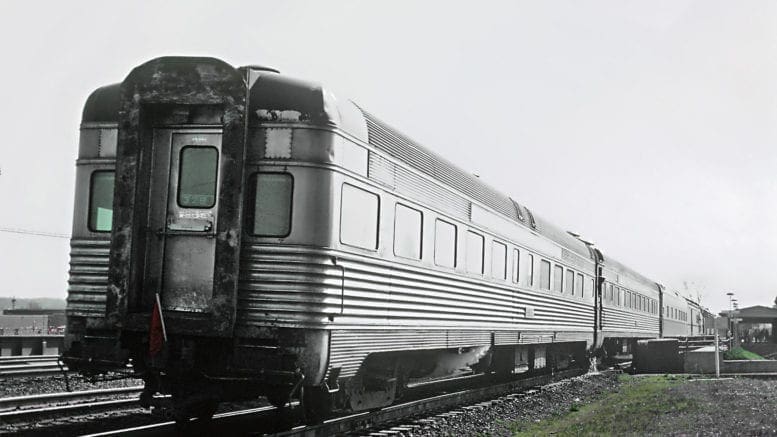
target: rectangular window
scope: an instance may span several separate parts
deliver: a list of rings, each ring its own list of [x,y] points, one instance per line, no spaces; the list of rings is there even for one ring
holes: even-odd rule
[[[512,264],[513,266],[512,279],[513,283],[519,283],[520,273],[519,275],[520,267],[520,253],[518,249],[514,249],[513,254],[513,260]]]
[[[574,281],[575,275],[574,271],[573,271],[569,269],[566,270],[565,283],[565,293],[572,295],[574,295]]]
[[[218,171],[218,149],[211,146],[186,146],[181,149],[178,188],[178,205],[185,208],[198,208],[205,209],[212,208],[215,204],[216,186]]]
[[[550,276],[551,266],[550,262],[545,260],[541,260],[541,267],[540,288],[546,290],[550,290]]]
[[[554,265],[554,280],[553,291],[560,293],[563,291],[563,274],[564,270],[562,266]]]
[[[587,280],[587,288],[585,294],[585,295],[589,296],[593,296],[594,292],[593,291],[595,287],[594,284],[594,278],[590,278],[588,282]]]
[[[584,291],[583,287],[584,282],[584,278],[583,274],[578,273],[576,277],[575,291],[580,297],[584,297]]]
[[[394,254],[401,257],[416,259],[420,259],[422,255],[422,212],[398,203],[395,208],[394,245]]]
[[[622,289],[618,288],[616,291],[616,302],[615,302],[619,307],[621,304],[621,295]]]
[[[92,173],[90,185],[88,225],[89,230],[95,232],[110,232],[112,228],[113,199],[115,179],[115,172],[99,170]]]
[[[467,272],[482,274],[484,273],[484,237],[481,235],[471,231],[467,231],[466,248],[466,254],[465,266]]]
[[[341,243],[372,250],[376,250],[378,246],[379,200],[379,196],[375,194],[348,184],[343,184],[341,194],[340,237]]]
[[[491,277],[499,279],[507,279],[506,275],[507,273],[506,263],[507,249],[506,245],[496,241],[492,241],[491,268]]]
[[[436,265],[445,267],[454,268],[456,265],[456,255],[457,229],[455,225],[442,220],[437,219],[435,222],[435,249],[434,256]]]
[[[287,173],[254,173],[251,178],[250,186],[253,191],[252,197],[254,204],[253,209],[249,209],[249,214],[253,211],[253,217],[248,219],[252,224],[252,234],[259,236],[285,237],[290,234],[293,184],[293,177]]]
[[[527,254],[526,258],[526,267],[525,271],[527,272],[526,279],[526,285],[530,287],[534,287],[534,258],[533,254]]]

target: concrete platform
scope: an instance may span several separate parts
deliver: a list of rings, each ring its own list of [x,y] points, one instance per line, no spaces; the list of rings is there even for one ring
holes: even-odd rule
[[[752,376],[761,375],[777,374],[777,360],[723,360],[723,351],[720,351],[720,373],[727,375],[737,375],[741,376],[754,375]],[[685,353],[684,370],[686,373],[707,374],[715,374],[715,346],[705,346],[705,347]]]

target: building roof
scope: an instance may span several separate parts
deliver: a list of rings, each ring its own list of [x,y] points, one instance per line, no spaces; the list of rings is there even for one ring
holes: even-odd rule
[[[734,317],[743,319],[743,322],[759,322],[759,319],[770,319],[767,321],[773,321],[773,319],[777,319],[777,309],[770,307],[757,305],[750,307],[744,308],[734,311],[733,316]],[[719,313],[719,316],[728,317],[729,313],[728,309]],[[760,320],[761,322],[765,322],[767,320]]]

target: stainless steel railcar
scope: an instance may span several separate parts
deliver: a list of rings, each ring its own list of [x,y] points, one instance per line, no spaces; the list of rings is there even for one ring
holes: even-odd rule
[[[635,272],[607,258],[589,244],[565,232],[379,121],[350,101],[340,100],[319,85],[289,78],[271,69],[247,66],[236,69],[215,58],[157,58],[134,69],[122,83],[96,89],[85,105],[81,128],[72,244],[65,360],[70,368],[89,374],[125,368],[128,361],[146,382],[145,403],[155,391],[171,393],[179,417],[210,415],[219,400],[265,396],[278,405],[300,392],[308,417],[318,421],[332,407],[359,410],[390,404],[408,386],[473,372],[536,372],[586,363],[586,353],[606,341],[659,336],[660,288]],[[160,325],[165,338],[158,349]]]

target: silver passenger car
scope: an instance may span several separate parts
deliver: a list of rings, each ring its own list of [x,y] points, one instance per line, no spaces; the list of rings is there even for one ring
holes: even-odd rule
[[[122,369],[131,361],[134,374],[146,379],[145,404],[155,392],[170,392],[179,417],[211,415],[218,401],[264,395],[278,406],[299,395],[310,420],[319,420],[332,408],[360,410],[389,404],[408,387],[450,377],[482,372],[529,373],[587,364],[586,354],[606,340],[658,336],[658,286],[603,255],[589,244],[547,222],[532,211],[406,137],[350,101],[339,99],[318,84],[292,79],[266,67],[235,68],[213,58],[157,58],[136,68],[122,83],[97,89],[86,102],[81,127],[71,259],[66,360],[69,367],[89,374]]]

